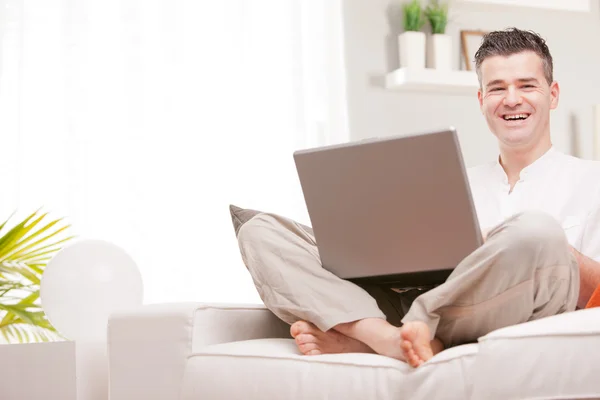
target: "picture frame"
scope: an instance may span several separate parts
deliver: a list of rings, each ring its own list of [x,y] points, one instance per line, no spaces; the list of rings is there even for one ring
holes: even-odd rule
[[[595,160],[600,160],[600,104],[594,104],[593,107],[593,151],[592,158]]]
[[[489,32],[478,30],[460,30],[460,36],[462,53],[461,60],[461,68],[468,71],[475,71],[475,64],[474,57],[481,43],[483,36]]]

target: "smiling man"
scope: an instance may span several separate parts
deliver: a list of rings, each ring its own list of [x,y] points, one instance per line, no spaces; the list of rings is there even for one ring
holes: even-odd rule
[[[550,111],[557,108],[559,101],[560,86],[553,78],[553,60],[545,41],[536,33],[514,29],[492,32],[486,36],[475,57],[480,86],[478,97],[481,110],[491,131],[498,140],[500,155],[495,163],[470,169],[469,173],[478,215],[483,226],[494,226],[514,214],[528,210],[539,210],[553,216],[563,227],[570,245],[570,250],[577,258],[581,276],[578,305],[583,308],[594,290],[600,283],[600,211],[600,174],[598,162],[584,160],[563,154],[553,148],[550,130]]]
[[[487,34],[475,57],[480,86],[478,97],[481,110],[499,145],[499,157],[493,163],[469,169],[469,177],[479,220],[486,234],[485,243],[462,261],[443,284],[425,291],[407,288],[392,288],[377,286],[359,286],[339,278],[322,268],[315,240],[311,233],[292,221],[273,214],[258,214],[240,228],[238,238],[242,255],[266,306],[283,320],[291,324],[291,332],[301,353],[308,355],[348,352],[373,352],[402,360],[417,368],[444,348],[475,341],[481,336],[500,328],[574,310],[585,305],[600,280],[600,168],[597,162],[587,161],[563,154],[553,148],[550,133],[550,112],[558,106],[559,86],[553,79],[553,61],[545,41],[535,33],[515,29]]]

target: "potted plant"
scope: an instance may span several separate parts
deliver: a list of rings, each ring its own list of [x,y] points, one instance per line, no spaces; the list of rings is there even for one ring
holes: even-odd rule
[[[426,8],[424,13],[430,25],[432,33],[427,48],[427,67],[442,70],[451,70],[452,58],[452,40],[451,36],[445,33],[448,20],[448,4],[440,4],[439,0],[433,0]]]
[[[8,220],[0,224],[0,342],[35,342],[61,340],[60,336],[47,319],[39,302],[41,277],[47,263],[57,251],[61,250],[61,245],[72,238],[64,236],[65,231],[70,226],[61,224],[59,219],[46,222],[42,222],[47,215],[36,212],[24,219],[8,230],[7,226]]]
[[[403,23],[405,32],[399,35],[399,45],[400,67],[407,68],[421,69],[425,68],[426,36],[421,30],[426,21],[422,7],[419,0],[411,0],[410,2],[403,5]]]

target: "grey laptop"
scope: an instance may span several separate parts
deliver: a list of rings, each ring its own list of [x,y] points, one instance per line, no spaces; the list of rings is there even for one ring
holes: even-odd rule
[[[358,282],[388,283],[404,287],[437,285],[444,282],[455,266],[466,256],[482,244],[482,239],[455,128],[442,131],[375,139],[298,151],[294,152],[294,159],[323,266],[339,277]]]

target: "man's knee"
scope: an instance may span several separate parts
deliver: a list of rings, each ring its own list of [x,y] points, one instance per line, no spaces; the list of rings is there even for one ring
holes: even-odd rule
[[[269,247],[275,237],[277,237],[278,221],[272,216],[264,214],[260,214],[247,221],[240,229],[237,237],[240,250],[246,267],[252,272],[256,268],[260,267],[261,269],[267,267],[272,264],[263,262],[262,256],[269,251]]]
[[[522,252],[540,254],[553,254],[568,256],[568,243],[566,235],[559,222],[554,218],[548,214],[538,211],[528,211],[516,215],[506,222],[502,229],[498,232],[504,246],[507,251],[515,252]]]
[[[277,276],[281,275],[280,270],[288,265],[292,265],[294,269],[303,268],[313,269],[321,266],[318,251],[311,234],[292,220],[272,214],[260,214],[247,221],[240,229],[238,235],[238,243],[245,265],[253,275],[257,273],[264,277],[272,271]]]
[[[542,243],[552,245],[559,245],[566,246],[567,242],[566,235],[559,222],[552,216],[543,212],[537,211],[529,211],[517,214],[512,225],[513,235],[523,241],[532,241],[536,243]]]
[[[277,223],[275,218],[267,214],[260,214],[255,216],[243,224],[240,228],[238,234],[238,242],[247,242],[256,238],[259,238],[267,232],[267,231],[272,230],[272,225]]]

